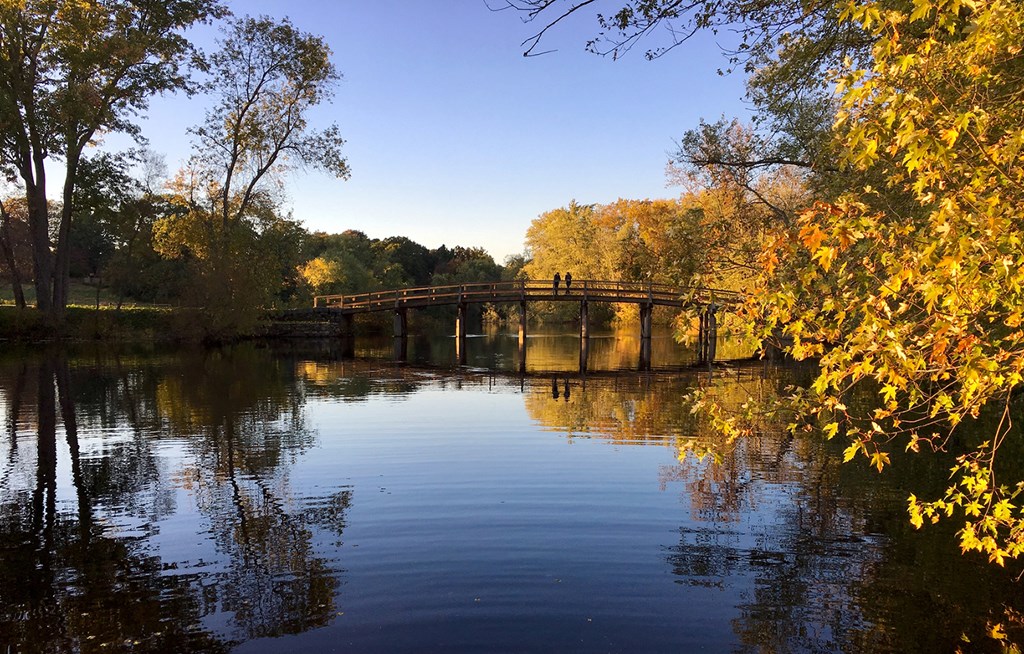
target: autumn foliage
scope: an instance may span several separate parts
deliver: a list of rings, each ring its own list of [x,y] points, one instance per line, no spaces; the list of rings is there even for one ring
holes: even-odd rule
[[[945,448],[955,427],[992,409],[1000,415],[996,429],[976,448],[959,456],[945,495],[936,499],[909,498],[910,520],[916,525],[955,517],[961,520],[960,547],[985,552],[996,564],[1024,553],[1024,519],[1019,498],[1024,482],[1001,475],[996,457],[1011,427],[1016,397],[1024,375],[1024,274],[1024,171],[1019,154],[1024,143],[1024,56],[1024,8],[1019,2],[916,0],[907,11],[885,2],[848,2],[842,6],[841,20],[859,27],[874,39],[870,66],[848,65],[835,74],[841,104],[834,132],[853,177],[880,181],[849,188],[832,201],[815,204],[800,216],[797,237],[768,252],[766,287],[774,290],[754,302],[764,337],[780,330],[793,339],[792,353],[799,358],[820,357],[821,372],[813,386],[795,397],[796,406],[805,417],[817,417],[827,437],[842,433],[850,442],[845,458],[865,457],[880,470],[889,463],[892,449]],[[871,411],[855,411],[844,399],[859,388],[870,388],[878,399]],[[787,265],[787,284],[774,283]]]

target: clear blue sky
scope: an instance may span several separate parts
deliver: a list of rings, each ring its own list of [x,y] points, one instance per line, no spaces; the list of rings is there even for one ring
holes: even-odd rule
[[[335,232],[356,228],[375,238],[402,234],[428,247],[463,245],[485,247],[500,264],[506,255],[521,252],[527,227],[537,215],[576,200],[582,203],[607,203],[616,199],[673,197],[680,189],[665,187],[665,166],[677,140],[702,117],[746,116],[741,75],[721,77],[715,72],[725,62],[712,36],[696,39],[653,63],[643,57],[644,44],[618,61],[584,52],[585,41],[598,31],[591,17],[578,17],[551,31],[542,47],[557,52],[524,59],[521,42],[540,28],[510,11],[492,12],[482,0],[291,0],[235,0],[229,4],[236,14],[288,16],[299,29],[323,35],[333,50],[335,64],[343,76],[332,105],[319,109],[312,122],[322,126],[336,121],[347,141],[345,149],[352,171],[351,180],[339,181],[315,172],[300,172],[289,177],[289,206],[308,229]],[[165,155],[172,172],[189,156],[187,128],[203,118],[204,98],[155,98],[143,127],[152,149]],[[195,39],[203,45],[212,44],[210,30],[200,30]]]

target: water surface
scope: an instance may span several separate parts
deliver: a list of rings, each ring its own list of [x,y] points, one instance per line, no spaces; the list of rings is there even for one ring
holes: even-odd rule
[[[679,399],[698,385],[737,399],[769,393],[808,374],[756,364],[720,366],[712,378],[678,360],[651,372],[633,371],[628,346],[613,340],[585,375],[576,370],[579,343],[564,333],[531,350],[527,374],[516,375],[515,342],[488,350],[483,335],[467,369],[423,365],[426,355],[395,363],[367,341],[356,360],[340,358],[331,344],[295,344],[279,350],[255,345],[174,353],[55,351],[44,354],[10,353],[0,359],[0,651],[386,652],[953,651],[958,647],[993,649],[985,630],[1024,605],[1012,574],[959,555],[949,529],[911,530],[903,507],[910,487],[920,494],[943,488],[944,470],[920,457],[898,457],[889,476],[839,463],[839,448],[770,427],[726,450],[722,464],[679,457],[679,445],[706,429]],[[425,343],[436,359],[450,356],[450,338]]]

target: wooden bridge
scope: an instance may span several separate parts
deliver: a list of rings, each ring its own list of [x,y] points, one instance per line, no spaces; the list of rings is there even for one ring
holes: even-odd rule
[[[591,302],[638,304],[640,309],[640,368],[650,368],[652,313],[654,305],[680,309],[697,308],[700,318],[698,345],[698,360],[709,363],[714,360],[717,335],[717,311],[740,304],[744,297],[739,293],[702,287],[679,287],[652,283],[590,280],[573,280],[571,285],[556,285],[550,280],[517,280],[513,281],[477,283],[411,288],[346,295],[325,295],[314,297],[314,310],[294,312],[292,316],[342,322],[350,334],[353,316],[364,313],[394,311],[394,335],[403,346],[407,335],[407,310],[413,308],[452,305],[457,308],[455,333],[457,357],[460,364],[465,363],[466,307],[471,304],[494,303],[517,303],[519,307],[519,345],[521,366],[525,365],[526,309],[528,302],[578,302],[580,307],[581,370],[585,370],[589,327],[588,308]]]

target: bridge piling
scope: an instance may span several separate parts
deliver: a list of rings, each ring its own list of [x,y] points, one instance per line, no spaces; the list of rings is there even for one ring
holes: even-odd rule
[[[464,303],[458,303],[457,308],[455,333],[456,341],[456,356],[458,365],[464,365],[466,362],[466,338],[467,332],[466,328],[467,316],[467,305]]]
[[[713,363],[715,359],[717,346],[717,327],[716,306],[713,302],[705,308],[699,315],[698,354],[698,359],[699,363],[707,363],[710,367]]]
[[[408,324],[407,319],[407,309],[403,308],[396,308],[394,315],[394,337],[405,339],[408,333],[407,328]]]
[[[393,360],[400,362],[405,362],[408,357],[408,338],[395,337],[393,340]]]
[[[709,308],[709,322],[708,345],[708,360],[709,366],[715,362],[717,346],[717,319],[715,311],[716,307],[713,303]]]
[[[581,375],[587,372],[588,365],[589,343],[589,338],[582,338],[580,342],[579,371]]]
[[[652,334],[652,324],[653,304],[648,303],[640,305],[640,341],[639,368],[642,370],[649,370],[651,366]]]
[[[526,339],[527,317],[527,308],[525,300],[521,300],[519,304],[519,317],[518,340],[519,369],[521,373],[526,371]]]
[[[343,314],[340,319],[339,324],[338,335],[341,341],[341,356],[344,358],[354,358],[355,354],[355,342],[354,315],[350,314]]]
[[[527,327],[527,306],[525,301],[520,301],[519,306],[519,312],[518,319],[519,317],[518,332],[518,342],[520,349],[524,349]]]
[[[467,331],[466,329],[467,307],[465,303],[457,305],[455,333],[456,338],[463,341],[466,337]]]

